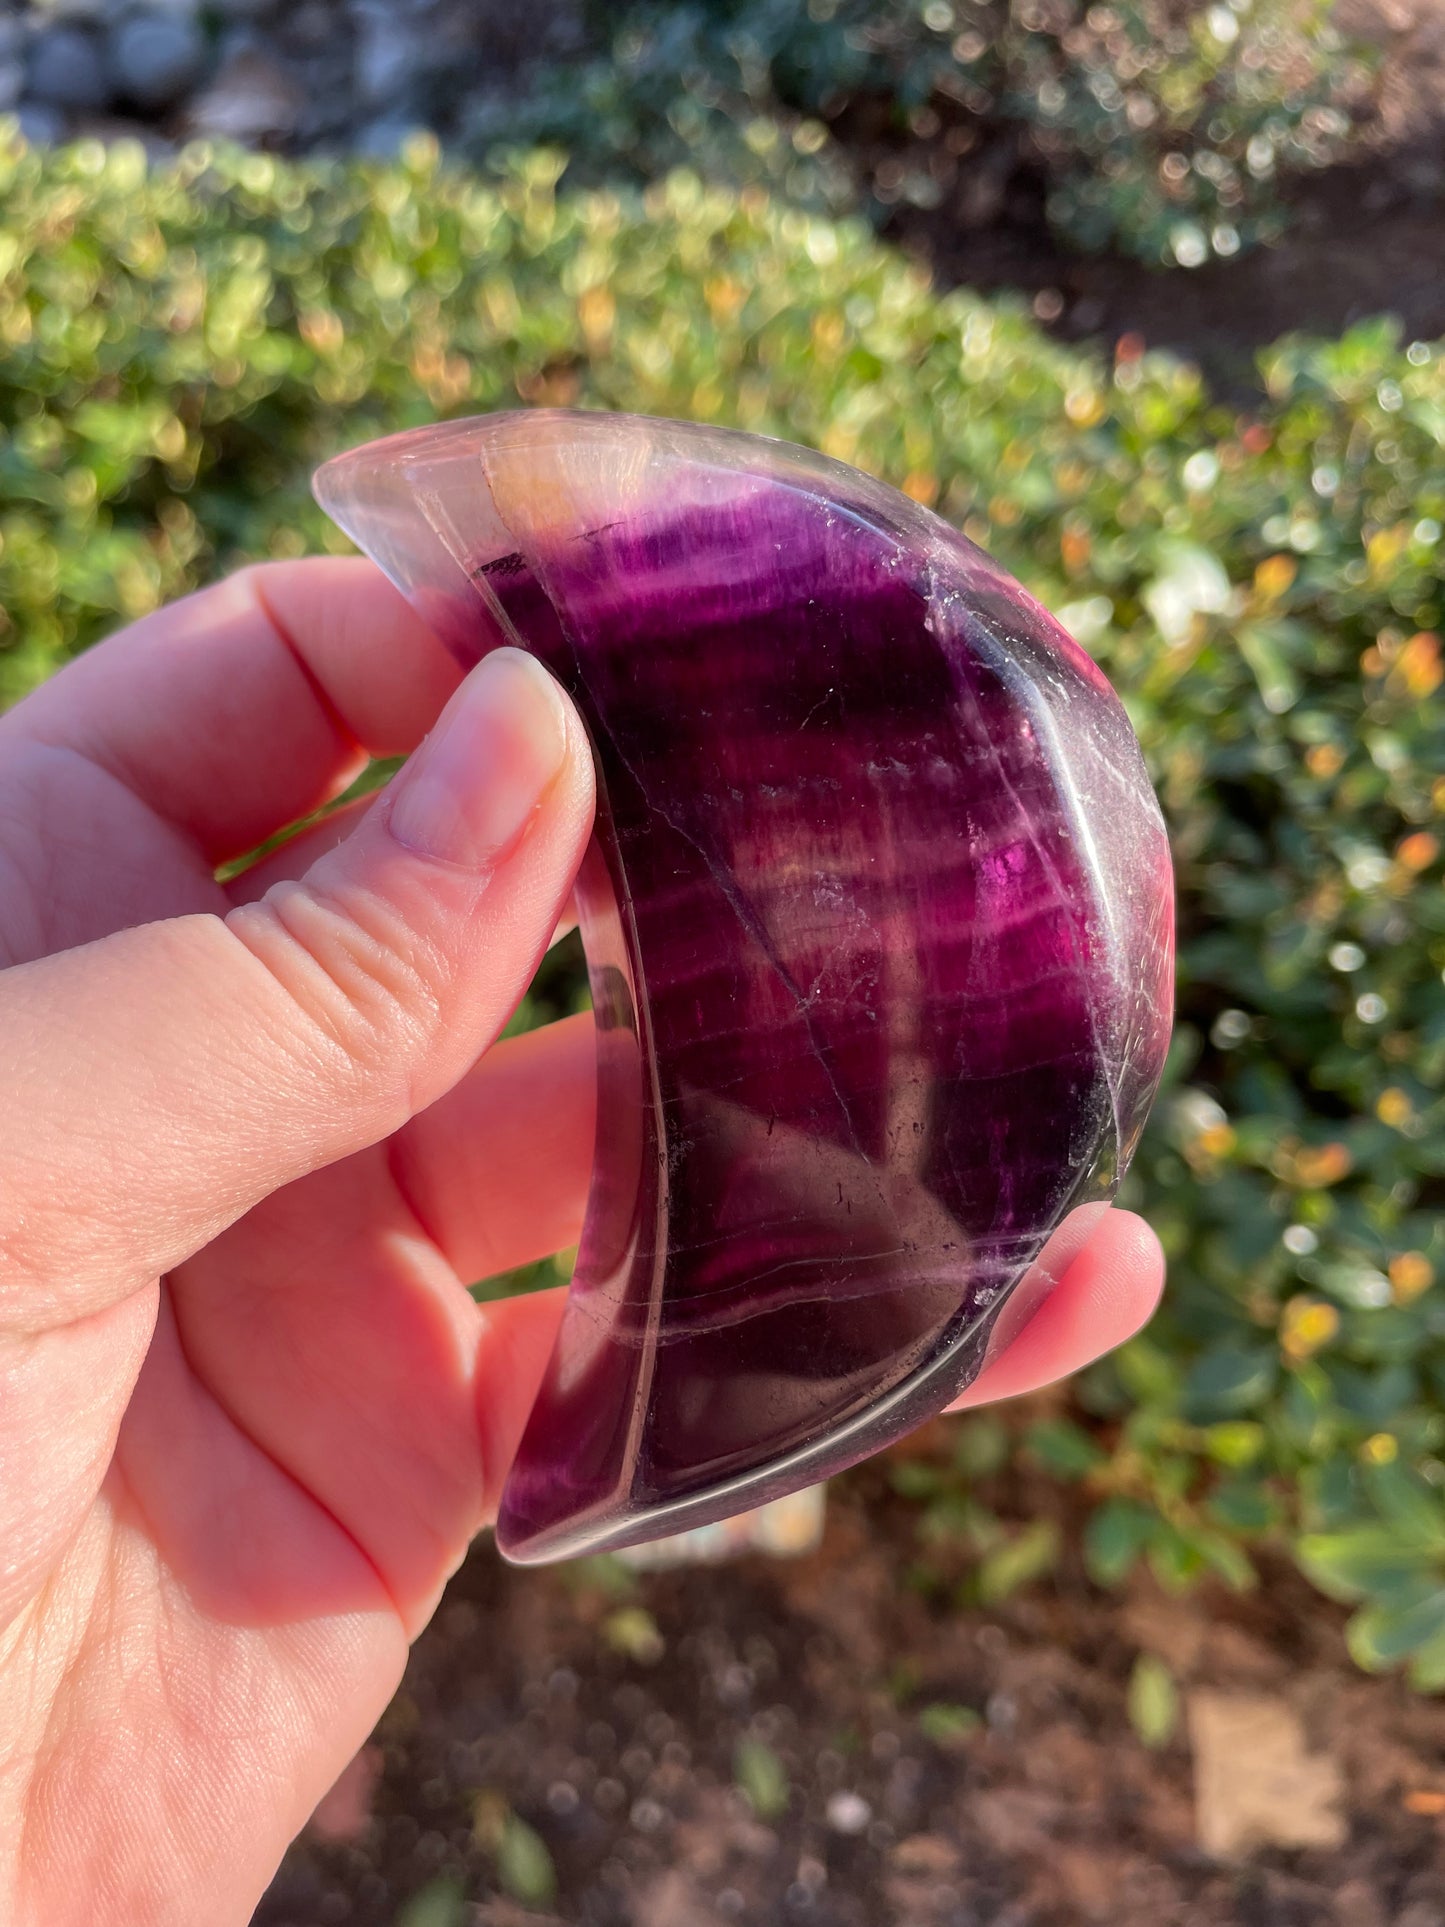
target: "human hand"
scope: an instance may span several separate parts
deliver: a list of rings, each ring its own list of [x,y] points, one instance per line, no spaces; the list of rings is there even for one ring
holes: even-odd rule
[[[414,1638],[494,1502],[555,1334],[559,1293],[477,1307],[461,1286],[574,1242],[585,1206],[595,1103],[590,1019],[575,1019],[490,1048],[551,935],[591,826],[591,766],[580,721],[541,669],[507,650],[467,678],[367,562],[318,560],[256,568],[157,614],[85,656],[0,721],[0,1200],[0,1919],[17,1927],[219,1927],[246,1921],[281,1853],[387,1704]],[[1054,1246],[1055,1289],[967,1400],[1021,1391],[1073,1369],[1127,1336],[1151,1311],[1163,1271],[1156,1244],[1137,1219],[1104,1211]],[[215,871],[342,792],[368,758],[415,748],[446,706],[442,726],[378,801],[348,806],[223,884]]]

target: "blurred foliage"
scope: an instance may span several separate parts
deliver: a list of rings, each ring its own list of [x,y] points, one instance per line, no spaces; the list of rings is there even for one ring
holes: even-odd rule
[[[775,1821],[787,1810],[791,1797],[791,1787],[786,1765],[773,1748],[763,1739],[748,1735],[740,1740],[735,1751],[734,1778],[758,1818],[764,1821]]]
[[[917,1726],[924,1738],[945,1751],[956,1750],[983,1731],[985,1724],[983,1716],[973,1708],[948,1702],[933,1702],[922,1707],[917,1716]]]
[[[653,1615],[641,1605],[631,1605],[618,1608],[608,1615],[603,1624],[603,1637],[612,1650],[642,1665],[655,1665],[664,1656],[666,1648],[664,1639]]]
[[[462,1882],[454,1877],[443,1876],[429,1882],[406,1902],[397,1917],[397,1927],[463,1927],[469,1911]]]
[[[1169,0],[759,0],[642,0],[599,14],[600,51],[577,64],[537,66],[526,85],[488,97],[473,110],[466,137],[479,156],[501,144],[557,143],[571,155],[576,179],[647,181],[683,163],[718,181],[755,181],[835,212],[854,201],[878,219],[900,204],[929,209],[997,193],[989,177],[1020,162],[1042,181],[1050,224],[1079,248],[1117,247],[1145,259],[1194,267],[1280,230],[1279,177],[1339,158],[1368,96],[1372,61],[1364,49],[1346,46],[1328,20],[1329,0],[1226,0],[1205,7]]]
[[[1125,340],[1112,363],[1044,339],[1018,307],[935,292],[859,223],[836,223],[677,175],[636,201],[607,192],[556,198],[557,156],[540,154],[493,182],[443,172],[424,141],[401,164],[299,167],[196,149],[149,177],[138,147],[85,144],[43,159],[10,140],[0,158],[0,685],[12,699],[97,635],[247,558],[344,546],[308,499],[309,469],[337,448],[442,414],[545,401],[726,422],[819,446],[894,481],[994,551],[1094,650],[1130,704],[1173,830],[1180,895],[1179,1021],[1167,1085],[1125,1193],[1160,1231],[1172,1286],[1151,1330],[1078,1380],[1074,1410],[1040,1424],[1006,1411],[961,1422],[947,1464],[894,1467],[928,1533],[970,1544],[976,1595],[998,1598],[1055,1556],[1053,1533],[997,1528],[969,1492],[1011,1457],[1089,1497],[1088,1569],[1107,1585],[1143,1560],[1171,1587],[1208,1572],[1247,1586],[1254,1544],[1288,1545],[1322,1587],[1360,1603],[1354,1649],[1371,1666],[1408,1659],[1421,1683],[1445,1684],[1445,1230],[1445,891],[1440,557],[1445,511],[1445,355],[1372,324],[1333,346],[1287,341],[1265,356],[1267,399],[1256,419],[1221,411],[1191,368]],[[538,1016],[570,1008],[583,989],[564,958],[533,1006]]]
[[[492,1856],[502,1892],[527,1906],[546,1906],[555,1898],[557,1885],[555,1868],[545,1841],[533,1827],[512,1810],[504,1795],[492,1788],[483,1788],[474,1796],[472,1833],[476,1843]],[[468,1918],[470,1911],[463,1906],[458,1885],[458,1923]]]
[[[1136,1661],[1129,1679],[1126,1704],[1131,1726],[1145,1746],[1157,1750],[1167,1745],[1176,1732],[1179,1721],[1179,1694],[1173,1674],[1164,1661],[1149,1653],[1142,1653]]]

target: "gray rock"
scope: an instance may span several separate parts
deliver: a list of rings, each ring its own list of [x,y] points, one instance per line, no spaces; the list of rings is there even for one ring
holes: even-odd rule
[[[30,97],[46,105],[64,109],[94,111],[108,106],[111,96],[110,83],[96,38],[78,26],[62,25],[41,32],[32,43],[26,78]]]
[[[137,13],[121,19],[112,30],[109,41],[109,58],[112,77],[118,92],[143,110],[158,111],[174,104],[195,85],[205,66],[206,42],[199,25],[181,12],[165,13]]]
[[[107,9],[105,17],[112,34],[123,19],[130,17],[157,18],[168,21],[199,21],[203,10],[204,0],[113,0],[113,4]]]
[[[241,52],[229,59],[208,88],[191,103],[188,116],[191,132],[206,137],[227,139],[250,144],[267,144],[286,140],[295,130],[305,103],[294,81],[283,69],[259,52]]]
[[[355,72],[357,89],[362,100],[373,105],[394,106],[401,101],[416,78],[421,58],[414,28],[385,10],[369,8],[356,10],[356,39]]]
[[[352,94],[349,67],[338,73],[336,68],[318,65],[304,68],[300,76],[306,101],[296,124],[294,138],[299,147],[307,148],[327,141],[344,153],[350,151],[354,135],[364,117]]]
[[[102,22],[107,15],[109,0],[50,0],[45,9],[45,17],[49,24],[85,22]]]
[[[264,55],[268,37],[264,28],[255,24],[239,22],[222,28],[217,42],[216,63],[218,71],[226,66],[233,58],[243,55]]]
[[[343,16],[334,11],[322,0],[305,0],[285,15],[280,24],[285,42],[298,50],[326,48],[335,42],[343,29]]]
[[[40,102],[26,101],[19,106],[16,116],[21,135],[32,146],[48,146],[58,144],[64,140],[68,131],[66,118],[60,110]]]

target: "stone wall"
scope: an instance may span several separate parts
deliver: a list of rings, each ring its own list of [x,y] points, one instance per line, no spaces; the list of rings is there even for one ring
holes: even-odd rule
[[[231,139],[284,151],[341,150],[388,154],[418,125],[446,136],[473,103],[511,85],[529,60],[566,58],[584,44],[580,0],[422,0],[0,0],[0,114],[16,113],[27,138],[46,143],[87,134],[137,134],[155,149],[195,136]]]

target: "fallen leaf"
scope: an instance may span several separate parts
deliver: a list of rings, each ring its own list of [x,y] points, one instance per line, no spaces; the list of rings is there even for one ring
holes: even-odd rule
[[[889,1863],[901,1873],[917,1877],[925,1876],[946,1877],[956,1872],[960,1862],[960,1851],[953,1842],[937,1834],[917,1834],[905,1838],[891,1849],[888,1856]]]
[[[1159,1750],[1173,1737],[1178,1721],[1178,1691],[1173,1675],[1167,1665],[1154,1654],[1144,1653],[1137,1659],[1130,1678],[1127,1697],[1128,1716],[1135,1732],[1146,1747]]]
[[[1309,1753],[1301,1726],[1289,1705],[1279,1698],[1196,1691],[1187,1696],[1188,1725],[1194,1756],[1197,1839],[1204,1851],[1221,1858],[1235,1857],[1261,1845],[1339,1847],[1347,1832],[1341,1808],[1343,1785],[1339,1765],[1329,1756]]]

